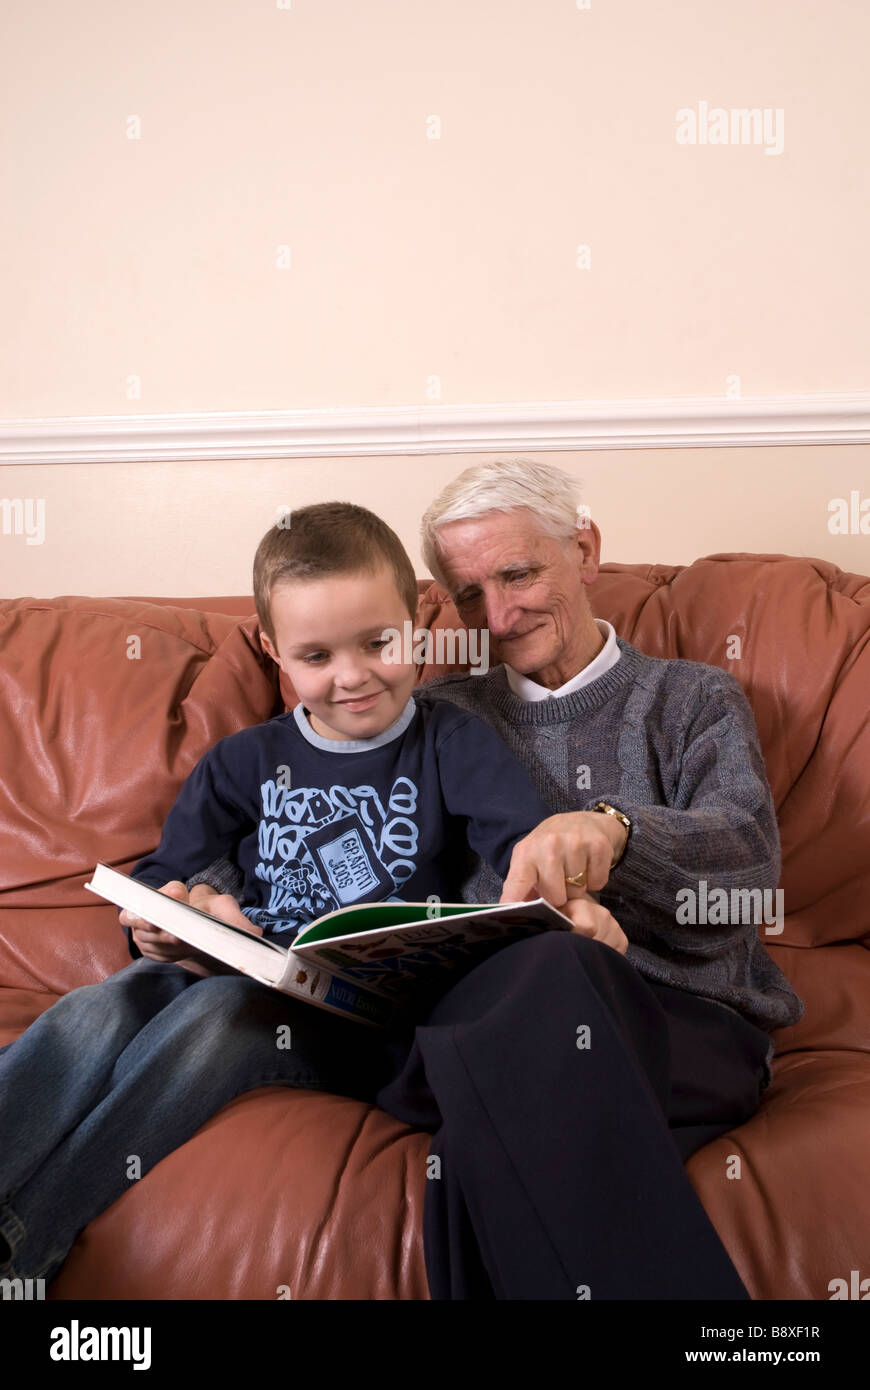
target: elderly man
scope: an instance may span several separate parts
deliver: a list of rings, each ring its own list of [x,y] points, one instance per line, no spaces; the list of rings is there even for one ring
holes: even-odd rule
[[[770,1077],[770,1030],[797,1022],[803,1005],[762,946],[752,921],[685,922],[678,908],[688,889],[774,890],[781,870],[778,830],[751,709],[736,679],[717,668],[687,661],[650,659],[593,616],[585,589],[597,575],[601,535],[578,508],[574,481],[553,466],[515,460],[473,466],[440,493],[423,517],[423,554],[432,574],[447,588],[466,627],[487,627],[495,666],[487,675],[436,679],[426,688],[487,718],[525,764],[554,814],[519,846],[501,895],[511,901],[546,888],[521,858],[533,839],[546,839],[554,875],[599,891],[600,900],[571,905],[592,938],[614,945],[614,917],[629,941],[623,956],[575,935],[543,937],[502,952],[451,991],[420,1030],[403,1077],[379,1094],[378,1103],[414,1122],[414,1101],[432,1082],[445,1117],[446,1179],[426,1207],[430,1279],[452,1297],[746,1297],[679,1164],[702,1144],[750,1118]],[[491,901],[503,886],[480,864],[465,885],[469,900]]]
[[[753,922],[682,923],[678,895],[703,883],[727,889],[774,889],[781,869],[778,832],[753,716],[738,681],[714,666],[648,658],[592,615],[585,588],[597,577],[601,535],[580,510],[573,480],[553,466],[514,460],[474,465],[442,491],[423,516],[423,556],[468,628],[487,627],[495,665],[486,676],[441,677],[426,688],[488,719],[526,766],[554,814],[518,847],[504,885],[479,863],[464,886],[471,901],[517,900],[548,888],[522,860],[533,839],[546,840],[554,881],[580,882],[600,896],[570,905],[589,936],[552,934],[506,949],[453,988],[419,1030],[403,1073],[378,1095],[378,1103],[412,1123],[425,1123],[433,1090],[444,1125],[437,1135],[444,1176],[426,1191],[427,1270],[438,1297],[743,1297],[747,1296],[681,1168],[701,1144],[750,1117],[770,1079],[771,1029],[796,1022],[803,1005],[761,945]]]
[[[440,1178],[427,1184],[424,1230],[430,1289],[436,1298],[746,1298],[746,1293],[682,1168],[701,1144],[749,1119],[770,1079],[771,1029],[797,1022],[803,1005],[762,946],[752,921],[684,922],[677,906],[687,889],[774,890],[781,870],[778,830],[751,709],[736,679],[717,668],[687,661],[650,659],[591,614],[586,590],[597,574],[601,535],[579,508],[575,482],[554,466],[517,459],[475,465],[443,490],[422,519],[423,556],[468,628],[487,628],[495,664],[488,674],[434,679],[425,689],[487,718],[527,767],[552,814],[518,847],[503,885],[481,861],[472,862],[463,895],[470,901],[515,901],[539,893],[558,901],[568,881],[575,933],[552,933],[508,947],[465,977],[433,1009],[376,1102],[409,1123],[436,1131],[430,1151],[442,1159]],[[547,875],[531,869],[531,839],[546,846]],[[187,885],[232,883],[217,864]],[[227,911],[227,900],[211,897],[209,911]]]

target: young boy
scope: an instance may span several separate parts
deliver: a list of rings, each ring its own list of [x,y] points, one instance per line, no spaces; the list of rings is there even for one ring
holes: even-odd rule
[[[364,508],[336,503],[303,508],[265,535],[256,554],[253,586],[264,646],[292,681],[302,703],[292,712],[223,739],[198,762],[170,811],[158,849],[137,863],[132,876],[168,891],[231,848],[244,874],[243,910],[251,929],[288,942],[303,923],[347,902],[395,898],[456,900],[468,843],[505,876],[514,845],[550,812],[506,746],[484,721],[415,689],[415,664],[384,662],[385,632],[415,617],[417,590],[413,568],[396,535]],[[234,1097],[262,1085],[284,1084],[372,1098],[397,1060],[377,1031],[295,1000],[242,975],[213,969],[200,957],[191,970],[172,962],[192,960],[190,947],[126,912],[121,914],[134,962],[107,979],[64,995],[0,1055],[0,1277],[53,1278],[82,1228]],[[292,1021],[292,1047],[276,1047],[276,1032]]]
[[[466,842],[504,878],[515,843],[550,813],[512,753],[486,722],[415,687],[417,669],[408,651],[403,662],[384,661],[382,653],[416,611],[417,586],[413,568],[398,538],[385,523],[362,507],[330,502],[294,511],[290,527],[274,526],[261,542],[254,562],[254,591],[262,644],[292,682],[300,701],[294,711],[222,739],[198,762],[167,817],[159,847],[135,866],[131,875],[155,887],[188,878],[230,849],[244,875],[243,914],[263,934],[286,943],[308,921],[351,903],[400,898],[421,903],[433,896],[456,902],[466,862]],[[133,928],[132,955],[162,937],[141,924]]]

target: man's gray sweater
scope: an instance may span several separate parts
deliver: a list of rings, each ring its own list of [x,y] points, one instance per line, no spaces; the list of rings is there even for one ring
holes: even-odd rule
[[[512,692],[501,664],[483,676],[445,676],[426,683],[425,689],[486,718],[523,763],[553,814],[589,810],[600,800],[615,806],[633,821],[627,848],[598,898],[620,924],[629,941],[626,957],[644,977],[723,1003],[766,1031],[792,1024],[802,1016],[803,1004],[766,950],[758,934],[774,923],[775,894],[781,867],[779,833],[752,709],[737,679],[717,667],[687,660],[650,658],[619,637],[620,659],[604,674],[573,693],[539,701],[524,701]],[[497,901],[502,882],[478,860],[463,890],[469,901]]]

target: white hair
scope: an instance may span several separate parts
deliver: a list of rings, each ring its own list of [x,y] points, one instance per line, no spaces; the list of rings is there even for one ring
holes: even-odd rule
[[[577,480],[554,465],[521,458],[505,460],[494,460],[472,465],[445,487],[428,507],[421,520],[421,545],[424,561],[434,578],[446,587],[437,532],[439,527],[454,521],[476,519],[493,512],[530,511],[538,530],[561,541],[572,540],[580,523],[580,484]]]

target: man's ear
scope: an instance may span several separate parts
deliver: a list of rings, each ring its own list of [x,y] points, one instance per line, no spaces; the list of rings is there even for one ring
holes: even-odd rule
[[[587,516],[584,521],[578,525],[576,536],[577,543],[580,554],[581,582],[586,585],[593,583],[597,577],[600,560],[601,538],[599,527]]]

